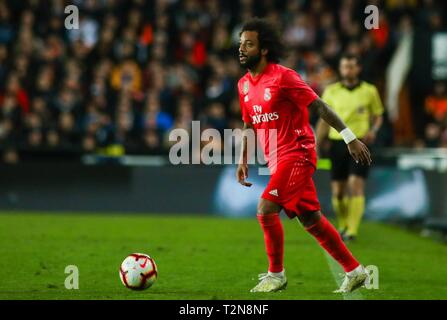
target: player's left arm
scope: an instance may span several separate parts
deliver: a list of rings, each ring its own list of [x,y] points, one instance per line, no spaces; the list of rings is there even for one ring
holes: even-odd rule
[[[314,101],[310,103],[309,108],[315,109],[320,117],[329,125],[338,131],[343,137],[347,145],[349,152],[356,162],[359,162],[365,165],[370,165],[372,161],[370,153],[366,145],[359,140],[355,136],[352,132],[334,111],[321,99],[317,97]]]

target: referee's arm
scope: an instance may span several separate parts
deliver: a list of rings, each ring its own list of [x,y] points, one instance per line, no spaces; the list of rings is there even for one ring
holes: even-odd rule
[[[370,129],[366,135],[364,136],[363,141],[367,144],[371,144],[375,142],[377,134],[379,130],[383,123],[383,116],[384,108],[378,92],[377,88],[373,86],[371,93],[371,103],[370,107],[371,117],[371,124]]]
[[[383,121],[383,116],[381,115],[373,115],[371,118],[371,122],[372,124],[370,129],[366,135],[364,136],[362,140],[368,145],[374,143],[376,139],[377,133],[382,125]]]

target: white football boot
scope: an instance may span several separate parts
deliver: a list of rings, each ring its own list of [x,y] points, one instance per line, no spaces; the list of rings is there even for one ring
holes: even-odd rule
[[[266,273],[259,274],[258,278],[260,282],[252,289],[251,288],[250,292],[274,292],[283,289],[285,289],[287,285],[287,279],[285,273],[285,271],[283,271],[282,275],[277,273],[275,274],[270,272]]]
[[[368,280],[369,275],[366,269],[361,265],[358,266],[358,267],[351,271],[345,274],[344,280],[343,281],[339,289],[335,290],[334,293],[348,293],[353,291],[365,285],[365,284]]]

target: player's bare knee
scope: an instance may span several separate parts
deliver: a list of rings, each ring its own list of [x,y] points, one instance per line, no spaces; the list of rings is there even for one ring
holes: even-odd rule
[[[314,211],[312,212],[305,212],[299,215],[298,218],[304,227],[309,227],[313,225],[319,221],[321,217],[321,212],[319,211]]]
[[[269,214],[278,213],[280,210],[281,209],[279,205],[271,201],[265,199],[261,199],[258,204],[257,213],[261,215],[265,215]]]

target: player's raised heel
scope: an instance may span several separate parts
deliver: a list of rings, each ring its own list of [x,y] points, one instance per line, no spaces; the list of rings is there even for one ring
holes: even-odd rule
[[[252,292],[273,292],[278,291],[284,289],[286,289],[287,285],[287,279],[285,275],[281,276],[277,276],[270,273],[264,273],[259,275],[259,278],[260,282],[254,288],[249,291]]]
[[[362,265],[361,265],[357,267],[357,268],[350,272],[345,274],[345,277],[342,284],[339,289],[334,291],[334,293],[348,293],[353,291],[363,286],[367,281],[369,275],[365,269]]]

